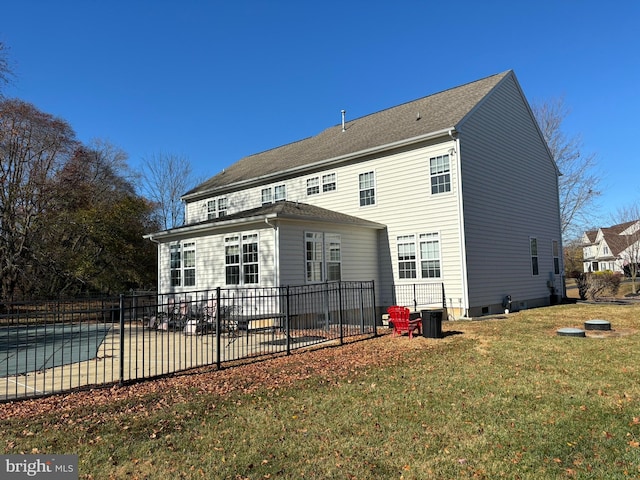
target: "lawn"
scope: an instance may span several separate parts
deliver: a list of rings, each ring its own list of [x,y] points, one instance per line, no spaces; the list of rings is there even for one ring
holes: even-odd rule
[[[640,306],[577,304],[534,309],[480,321],[443,322],[444,339],[383,337],[276,358],[258,363],[134,385],[0,405],[0,435],[4,454],[31,453],[79,454],[80,478],[89,479],[201,479],[310,479],[585,478],[640,478]],[[557,336],[558,327],[580,327],[589,319],[609,319],[613,331],[583,338]]]

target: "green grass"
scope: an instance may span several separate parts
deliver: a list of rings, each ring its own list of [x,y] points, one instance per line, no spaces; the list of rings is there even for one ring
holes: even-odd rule
[[[386,336],[365,342],[288,357],[287,362],[310,362],[309,374],[291,386],[279,387],[266,383],[247,393],[238,390],[220,397],[192,387],[173,394],[161,391],[97,406],[81,405],[58,411],[27,417],[5,418],[0,426],[5,453],[78,453],[80,461],[80,478],[106,479],[132,478],[327,479],[558,478],[640,478],[640,306],[565,305],[527,311],[492,320],[445,322],[442,330],[451,333],[441,340]],[[562,327],[581,327],[585,319],[603,318],[611,321],[614,332],[605,338],[557,337],[555,331]],[[381,359],[337,373],[360,349],[363,355]],[[215,371],[206,381],[216,382]]]

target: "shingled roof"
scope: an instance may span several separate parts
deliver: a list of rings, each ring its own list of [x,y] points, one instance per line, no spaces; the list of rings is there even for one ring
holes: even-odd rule
[[[188,199],[253,180],[267,179],[271,175],[315,165],[363,152],[456,127],[493,88],[509,75],[513,75],[511,70],[482,79],[346,122],[344,133],[340,124],[326,129],[318,135],[260,153],[245,157],[185,194],[183,198]]]
[[[183,234],[187,232],[210,230],[218,227],[227,228],[230,224],[252,222],[263,223],[265,219],[271,220],[276,219],[301,220],[307,222],[312,221],[355,226],[365,228],[382,229],[386,226],[379,223],[304,203],[287,201],[279,201],[229,215],[192,224],[182,226],[148,235],[144,237],[156,239],[163,237],[170,237]]]
[[[638,241],[638,234],[634,233],[628,236],[622,233],[639,221],[636,220],[604,228],[601,229],[604,240],[608,246],[612,255],[613,256],[617,256],[632,244]]]

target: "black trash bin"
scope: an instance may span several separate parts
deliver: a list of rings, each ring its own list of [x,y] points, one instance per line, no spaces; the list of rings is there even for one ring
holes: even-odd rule
[[[423,337],[428,338],[442,338],[442,329],[443,309],[436,309],[434,310],[421,310],[422,326],[422,331]]]

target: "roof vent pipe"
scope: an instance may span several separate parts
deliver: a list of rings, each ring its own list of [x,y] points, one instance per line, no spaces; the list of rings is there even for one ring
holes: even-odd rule
[[[342,118],[342,132],[344,132],[346,131],[345,124],[345,116],[346,112],[345,110],[341,110]]]

